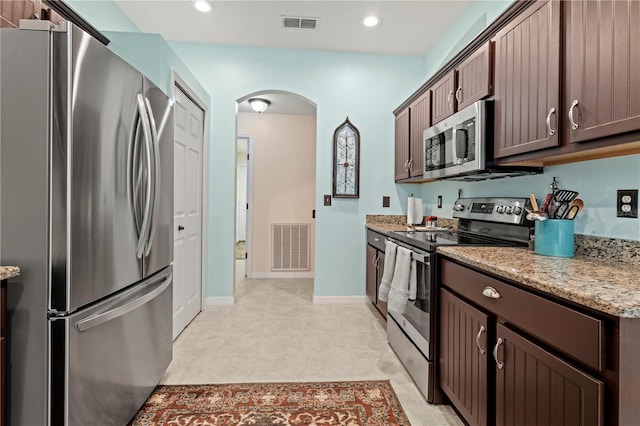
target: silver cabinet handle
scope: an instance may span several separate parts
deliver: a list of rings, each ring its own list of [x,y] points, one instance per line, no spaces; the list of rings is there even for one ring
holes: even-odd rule
[[[404,167],[405,171],[406,171],[410,170],[408,168],[409,160],[406,160],[404,164]]]
[[[447,102],[450,104],[448,105],[453,105],[453,100],[454,92],[455,91],[451,90],[448,95],[447,98]]]
[[[553,106],[549,111],[549,112],[546,118],[546,124],[548,131],[549,136],[551,136],[555,135],[556,131],[556,130],[551,127],[551,116],[557,112]]]
[[[380,240],[380,238],[376,237],[375,236],[374,241],[379,242]]]
[[[569,110],[568,117],[570,121],[571,127],[571,129],[576,130],[580,127],[578,123],[577,124],[574,118],[573,111],[577,108],[579,103],[578,100],[574,100],[571,105]]]
[[[408,163],[408,170],[411,171],[412,171],[413,167],[413,159],[410,159]]]
[[[493,356],[495,361],[498,368],[499,369],[503,369],[504,365],[504,363],[501,363],[498,359],[498,352],[499,346],[503,343],[503,339],[502,338],[498,338],[497,342],[493,350]]]
[[[481,326],[479,331],[476,337],[476,343],[481,355],[485,355],[486,353],[486,349],[481,346],[480,341],[481,336],[484,331],[485,333],[485,327],[483,326]]]
[[[456,92],[455,96],[458,103],[462,102],[461,101],[462,89],[462,87],[459,87],[456,91]]]
[[[494,288],[490,286],[488,286],[483,289],[482,294],[484,296],[488,298],[494,299],[498,299],[502,297],[501,296],[498,291]]]
[[[376,269],[379,269],[379,265],[380,257],[378,256],[376,256],[375,261],[375,265]]]

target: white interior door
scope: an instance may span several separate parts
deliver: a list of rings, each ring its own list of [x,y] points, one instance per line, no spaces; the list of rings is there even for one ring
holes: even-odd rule
[[[246,241],[247,215],[247,164],[238,164],[237,169],[237,205],[236,209],[237,213],[236,226],[237,227],[236,234],[236,241]]]
[[[202,186],[204,122],[204,111],[185,94],[180,88],[176,86],[175,100],[174,187],[174,277],[173,310],[173,338],[175,339],[180,333],[198,313],[201,307],[202,233]]]

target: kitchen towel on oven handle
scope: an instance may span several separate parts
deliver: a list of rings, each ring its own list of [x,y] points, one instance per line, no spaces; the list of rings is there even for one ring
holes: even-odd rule
[[[378,298],[383,301],[387,301],[394,273],[395,264],[396,260],[396,254],[398,245],[391,241],[387,240],[385,244],[385,249],[384,270],[383,274],[378,291]]]
[[[407,304],[411,296],[410,286],[413,280],[413,297],[415,298],[416,287],[415,282],[415,277],[412,281],[412,277],[415,273],[415,262],[412,258],[410,250],[403,247],[398,247],[397,250],[393,277],[388,297],[388,309],[392,311],[404,314],[406,310]]]

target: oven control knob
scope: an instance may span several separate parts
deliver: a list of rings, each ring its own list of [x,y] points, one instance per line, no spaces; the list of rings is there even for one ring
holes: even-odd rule
[[[506,206],[504,211],[506,215],[507,214],[511,214],[512,212],[512,206]]]
[[[504,206],[501,205],[497,206],[496,211],[496,212],[501,214],[504,213]]]
[[[455,204],[453,208],[456,211],[460,212],[464,210],[465,209],[464,205],[460,204]]]
[[[516,215],[520,215],[522,212],[522,208],[519,206],[515,206],[513,209],[513,214]]]

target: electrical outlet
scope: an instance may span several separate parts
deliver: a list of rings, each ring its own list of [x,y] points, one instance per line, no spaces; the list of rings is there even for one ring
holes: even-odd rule
[[[390,196],[383,196],[382,199],[382,207],[390,207]]]
[[[331,195],[324,194],[324,206],[331,206]]]
[[[617,217],[632,218],[638,218],[638,190],[617,190]]]
[[[442,208],[442,195],[438,195],[437,200],[437,208]]]

